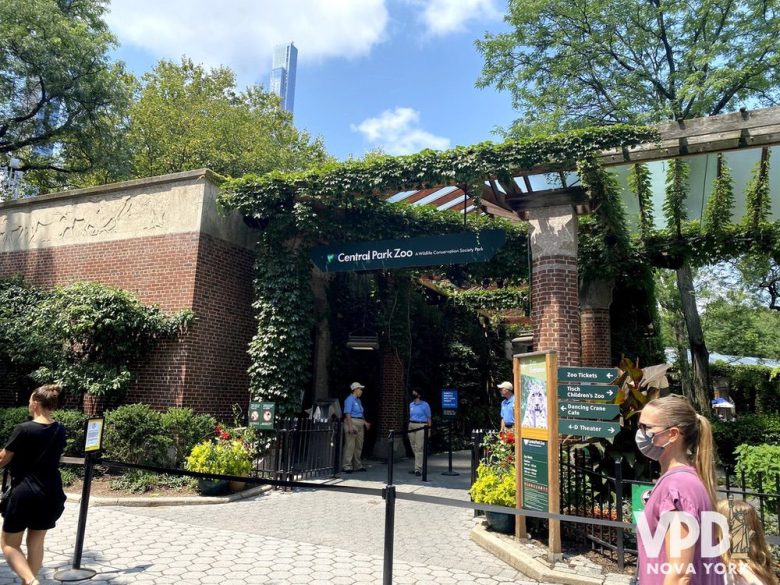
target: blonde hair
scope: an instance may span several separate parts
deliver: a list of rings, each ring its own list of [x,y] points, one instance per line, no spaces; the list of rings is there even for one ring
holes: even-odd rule
[[[717,502],[716,490],[714,442],[710,422],[704,417],[698,414],[688,400],[678,395],[671,395],[655,399],[646,404],[658,410],[667,428],[675,427],[679,428],[685,445],[692,453],[694,466],[708,493],[713,507]]]
[[[717,502],[717,511],[727,518],[728,522],[731,541],[731,546],[723,555],[723,561],[728,564],[736,560],[743,560],[765,585],[778,585],[778,581],[774,572],[771,553],[766,541],[762,525],[754,507],[743,500],[728,500],[724,499]],[[740,543],[735,551],[735,543]]]
[[[36,388],[32,393],[31,397],[34,402],[38,402],[44,410],[54,410],[58,407],[59,398],[62,388],[56,384],[48,384]]]

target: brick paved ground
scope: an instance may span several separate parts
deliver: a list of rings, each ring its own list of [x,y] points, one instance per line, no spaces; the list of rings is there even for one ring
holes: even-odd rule
[[[330,585],[377,584],[382,582],[385,502],[379,497],[309,490],[290,493],[272,492],[254,499],[221,505],[154,508],[95,507],[90,510],[83,564],[99,570],[99,575],[88,583],[137,584],[217,584]],[[531,585],[532,581],[469,541],[469,533],[475,522],[472,511],[398,500],[396,511],[394,583],[440,585],[522,583]],[[424,493],[467,500],[467,461],[465,453],[455,461],[461,477],[443,477],[445,458],[437,457],[430,473],[431,483],[423,486],[419,479],[407,474],[410,462],[398,464],[397,482],[399,491]],[[48,537],[44,583],[50,583],[54,568],[68,564],[74,539],[78,506],[69,506],[59,526]],[[366,473],[354,474],[334,483],[381,488],[385,479],[385,468],[377,466]],[[3,563],[0,567],[0,585],[18,583]]]

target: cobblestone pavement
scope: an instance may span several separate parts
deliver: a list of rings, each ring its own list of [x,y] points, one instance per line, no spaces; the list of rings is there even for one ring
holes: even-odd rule
[[[375,584],[382,583],[385,505],[380,497],[313,490],[301,490],[290,493],[271,492],[253,499],[220,505],[148,508],[95,507],[90,510],[82,565],[100,571],[90,584],[215,584],[332,585]],[[469,541],[469,533],[476,521],[469,510],[398,500],[396,505],[393,583],[450,585],[518,583],[528,585],[535,583]],[[458,454],[455,467],[462,475],[455,477],[441,476],[447,457],[435,457],[430,473],[431,483],[423,485],[419,478],[406,474],[411,462],[397,464],[396,484],[399,492],[413,492],[467,500],[468,470],[467,454]],[[58,527],[47,536],[43,583],[50,583],[54,569],[69,564],[76,530],[77,505],[69,505]],[[385,482],[386,467],[377,464],[366,473],[357,473],[322,483],[381,488]],[[18,582],[4,563],[0,567],[0,585]]]

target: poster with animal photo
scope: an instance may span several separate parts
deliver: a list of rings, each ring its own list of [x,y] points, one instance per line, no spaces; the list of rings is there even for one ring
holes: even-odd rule
[[[544,430],[548,429],[547,396],[548,386],[546,360],[545,355],[531,356],[521,361],[521,429],[537,429]]]

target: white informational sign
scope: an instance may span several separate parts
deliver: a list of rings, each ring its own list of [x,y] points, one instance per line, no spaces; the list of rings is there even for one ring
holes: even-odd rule
[[[85,452],[92,452],[102,450],[102,439],[104,424],[104,418],[90,418],[87,422],[85,437]]]

